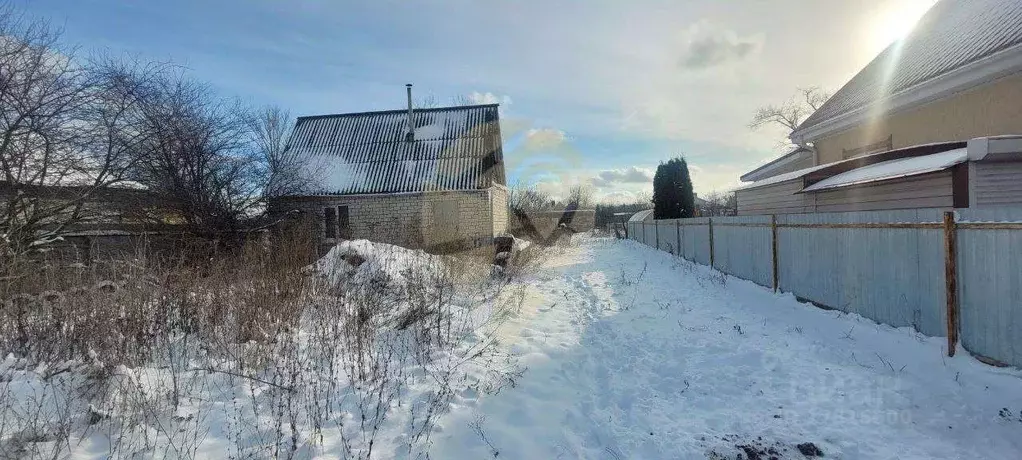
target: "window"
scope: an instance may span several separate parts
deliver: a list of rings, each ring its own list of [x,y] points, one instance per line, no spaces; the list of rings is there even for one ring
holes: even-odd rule
[[[349,215],[349,206],[337,206],[338,228],[338,237],[342,239],[351,239],[351,233]]]
[[[325,226],[325,238],[331,239],[336,238],[337,228],[337,218],[336,209],[332,207],[324,208]]]

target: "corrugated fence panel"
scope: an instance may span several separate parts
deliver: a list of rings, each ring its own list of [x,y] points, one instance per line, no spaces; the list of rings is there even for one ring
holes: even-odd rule
[[[683,256],[688,260],[705,265],[710,265],[709,234],[709,218],[691,218],[682,220],[682,225],[680,229],[682,242]]]
[[[737,277],[749,280],[761,285],[772,287],[773,281],[772,252],[772,233],[770,225],[770,216],[738,216],[736,217],[714,217],[714,264],[717,269]],[[765,225],[766,226],[749,226],[747,225]]]
[[[1017,366],[1022,366],[1022,230],[970,229],[960,226],[957,232],[958,289],[960,314],[960,333],[962,345],[971,352]],[[1022,222],[1022,208],[1013,208],[962,209],[957,211],[957,222]]]
[[[778,260],[780,289],[831,308],[860,314],[873,320],[898,327],[913,326],[922,333],[933,336],[946,336],[946,313],[944,287],[943,230],[937,229],[790,228],[784,224],[880,223],[909,222],[942,222],[942,212],[938,209],[786,215],[778,216]]]
[[[643,242],[648,246],[656,248],[656,241],[655,237],[656,233],[656,228],[652,222],[643,222]]]
[[[660,220],[656,221],[657,228],[658,248],[662,251],[667,252],[674,255],[678,255],[677,219],[670,219],[666,220]]]

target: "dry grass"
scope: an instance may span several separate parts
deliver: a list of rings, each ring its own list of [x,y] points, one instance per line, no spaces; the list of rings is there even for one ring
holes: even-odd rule
[[[514,280],[539,264],[541,250],[519,252],[503,276],[490,276],[490,268],[474,258],[442,257],[435,267],[405,272],[406,286],[398,291],[383,282],[329,283],[305,269],[316,257],[308,226],[300,224],[274,239],[274,244],[253,243],[234,253],[194,247],[190,256],[160,260],[141,251],[131,260],[92,264],[9,262],[2,268],[8,282],[0,285],[0,358],[0,408],[0,458],[54,458],[75,453],[86,439],[91,450],[101,445],[109,456],[196,457],[210,435],[228,440],[228,451],[212,454],[234,458],[266,457],[301,458],[327,447],[342,458],[370,458],[380,455],[377,439],[388,426],[402,425],[409,456],[427,452],[435,418],[445,412],[457,390],[473,385],[495,392],[522,372],[497,346],[493,334],[521,303],[521,290]],[[428,380],[433,389],[410,400],[409,385]]]

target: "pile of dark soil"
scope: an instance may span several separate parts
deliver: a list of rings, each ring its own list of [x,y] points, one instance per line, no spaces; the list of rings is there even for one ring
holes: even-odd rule
[[[761,436],[753,440],[743,438],[737,435],[727,435],[720,438],[730,447],[714,449],[707,453],[707,458],[713,460],[778,460],[812,458],[823,457],[824,453],[818,446],[811,442],[805,442],[793,446],[777,441],[765,441]]]

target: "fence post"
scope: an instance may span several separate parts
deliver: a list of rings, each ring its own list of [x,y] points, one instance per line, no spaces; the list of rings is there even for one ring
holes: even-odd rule
[[[646,221],[642,221],[642,242],[643,244],[648,246],[647,231],[646,229],[647,225]]]
[[[654,219],[655,240],[656,249],[660,251],[659,242],[659,224]]]
[[[948,356],[953,358],[958,338],[958,311],[957,288],[956,249],[956,225],[953,211],[945,211],[943,219],[945,275],[946,306],[947,310]]]
[[[712,217],[708,217],[709,227],[709,249],[710,267],[715,269],[714,248],[713,221]]]
[[[676,255],[683,258],[681,243],[680,220],[676,220],[676,229],[677,253]]]
[[[779,288],[778,259],[778,239],[777,232],[776,215],[771,215],[772,248],[772,274],[773,290],[776,294]]]

